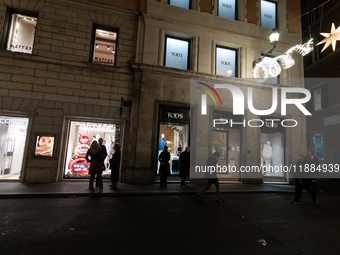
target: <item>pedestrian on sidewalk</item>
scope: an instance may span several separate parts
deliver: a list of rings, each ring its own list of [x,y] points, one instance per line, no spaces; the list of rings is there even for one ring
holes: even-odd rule
[[[201,196],[205,191],[209,189],[212,184],[214,184],[216,188],[216,202],[224,202],[224,201],[220,196],[220,191],[219,182],[217,176],[216,171],[214,172],[207,172],[207,174],[209,178],[206,178],[206,184],[202,189],[201,191],[196,194],[196,199],[197,197],[198,201],[201,201]],[[209,166],[212,167],[216,168],[218,159],[220,155],[219,154],[218,152],[214,152],[214,154],[210,157],[207,160],[206,165],[207,169]]]
[[[89,163],[90,161],[90,167],[89,172],[90,176],[89,189],[91,189],[91,192],[95,192],[94,191],[93,183],[96,176],[96,186],[100,188],[101,192],[103,188],[102,175],[102,152],[100,147],[97,141],[93,141],[91,145],[89,150],[87,152],[85,158]]]
[[[190,167],[190,148],[191,147],[187,146],[184,152],[180,154],[180,159],[181,165],[180,170],[181,182],[181,186],[185,186],[185,182],[188,177],[189,177]]]
[[[114,153],[111,159],[110,158],[111,176],[111,182],[110,189],[116,189],[118,188],[119,176],[120,165],[121,153],[120,145],[119,144],[115,144],[114,147]]]
[[[161,152],[159,156],[160,166],[159,171],[161,176],[160,177],[160,184],[161,188],[162,186],[166,187],[167,185],[167,176],[170,175],[170,165],[169,161],[171,157],[170,158],[170,154],[168,151],[168,147],[166,146],[164,146],[164,148],[162,152]]]
[[[295,178],[295,199],[292,203],[295,205],[299,205],[301,204],[300,200],[302,193],[304,187],[308,192],[313,201],[314,205],[317,205],[317,201],[315,193],[311,190],[311,186],[315,184],[315,179],[297,178]],[[296,169],[301,169],[304,174],[306,174],[305,167],[309,167],[310,169],[311,160],[303,155],[304,154],[299,154],[298,156],[298,160],[296,164]]]
[[[98,141],[99,145],[101,149],[102,159],[101,170],[104,171],[106,170],[105,163],[104,165],[105,159],[107,156],[108,155],[107,152],[106,146],[104,145],[105,143],[103,139],[104,138],[99,138]],[[98,187],[98,185],[96,182],[96,187]]]

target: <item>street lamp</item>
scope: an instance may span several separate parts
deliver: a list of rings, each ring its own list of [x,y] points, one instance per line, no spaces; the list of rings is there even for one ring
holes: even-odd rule
[[[276,44],[279,40],[280,33],[279,30],[275,29],[271,29],[273,30],[269,33],[268,37],[269,36],[270,41],[272,45],[276,46]]]
[[[264,54],[259,58],[253,62],[253,66],[255,66],[261,62],[262,62],[263,58],[272,53],[272,51],[276,48],[276,44],[277,44],[279,40],[280,32],[278,29],[272,29],[268,36],[270,41],[273,46],[271,50]]]

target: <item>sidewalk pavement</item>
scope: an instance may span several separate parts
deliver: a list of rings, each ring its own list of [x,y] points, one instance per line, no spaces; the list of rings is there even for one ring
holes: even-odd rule
[[[77,182],[63,181],[65,182],[49,183],[34,183],[6,182],[0,182],[0,199],[9,198],[30,198],[73,197],[99,197],[132,196],[168,196],[193,195],[197,193],[205,184],[186,184],[186,186],[181,186],[179,182],[169,182],[167,187],[161,187],[158,183],[147,185],[127,184],[119,183],[119,186],[117,190],[113,190],[109,189],[110,182],[104,182],[104,188],[101,192],[97,189],[92,194],[88,188],[88,181]],[[295,189],[294,185],[271,184],[254,184],[232,183],[222,183],[220,187],[221,194],[228,193],[293,193]],[[216,190],[213,184],[207,192],[208,193],[215,193]]]

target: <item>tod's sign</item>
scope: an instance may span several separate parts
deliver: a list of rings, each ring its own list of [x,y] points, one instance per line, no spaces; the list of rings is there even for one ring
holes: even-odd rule
[[[186,122],[190,121],[190,114],[189,109],[177,108],[161,108],[160,111],[160,119],[161,121],[174,122],[179,122],[177,121],[184,122],[182,121]]]

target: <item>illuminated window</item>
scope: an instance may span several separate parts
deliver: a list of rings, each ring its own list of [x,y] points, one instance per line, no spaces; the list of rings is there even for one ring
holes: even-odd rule
[[[2,48],[14,52],[19,52],[23,53],[32,54],[36,28],[38,13],[24,12],[13,11],[12,9],[8,9],[6,20],[7,26],[5,25],[2,41]]]
[[[167,67],[170,67],[182,69],[187,70],[189,69],[189,53],[190,40],[183,39],[166,36],[165,55],[165,64],[163,64]]]
[[[313,140],[315,148],[315,155],[318,159],[322,160],[324,159],[323,142],[323,138],[322,134],[315,134],[313,138]]]
[[[105,28],[98,26],[94,26],[94,34],[93,47],[92,62],[95,63],[110,65],[115,65],[115,59],[117,48],[117,30],[111,28]]]
[[[321,90],[321,88],[319,88],[313,91],[314,104],[314,108],[315,112],[317,110],[321,110],[322,108]]]
[[[236,0],[219,0],[218,3],[218,16],[229,19],[236,20],[237,7]]]
[[[219,75],[234,77],[237,77],[237,50],[219,46],[217,46],[216,49],[216,74]]]
[[[261,0],[261,25],[262,27],[271,28],[269,29],[277,28],[277,4],[278,3],[265,0]]]
[[[190,9],[191,1],[189,0],[169,0],[169,4],[175,6],[187,9]]]

